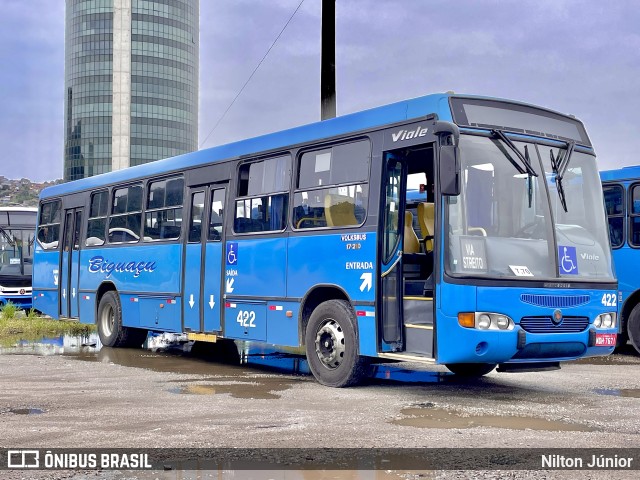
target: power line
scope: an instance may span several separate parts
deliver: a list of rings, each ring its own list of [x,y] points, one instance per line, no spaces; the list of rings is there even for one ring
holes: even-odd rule
[[[253,77],[270,52],[276,44],[283,33],[304,2],[306,0],[301,0],[296,8],[265,54],[254,69],[242,87],[231,102],[209,133],[202,142],[199,147],[201,149],[211,135],[216,129],[224,118],[235,102],[239,97]]]

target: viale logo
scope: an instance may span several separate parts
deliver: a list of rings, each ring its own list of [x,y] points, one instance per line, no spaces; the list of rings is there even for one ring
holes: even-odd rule
[[[423,137],[427,134],[428,128],[419,126],[414,130],[408,130],[402,129],[397,132],[392,133],[392,141],[395,142],[413,139],[414,138]]]

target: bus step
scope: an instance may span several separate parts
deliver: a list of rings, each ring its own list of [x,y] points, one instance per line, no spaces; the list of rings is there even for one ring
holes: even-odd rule
[[[406,353],[425,355],[429,357],[433,357],[433,339],[434,331],[433,326],[425,323],[405,323],[405,337]]]
[[[403,316],[405,325],[409,324],[416,325],[433,325],[433,299],[429,297],[411,296],[405,296],[403,299]]]
[[[431,364],[435,364],[435,359],[428,355],[418,353],[400,352],[388,352],[384,353],[379,353],[377,357],[390,359],[395,360],[413,362]]]

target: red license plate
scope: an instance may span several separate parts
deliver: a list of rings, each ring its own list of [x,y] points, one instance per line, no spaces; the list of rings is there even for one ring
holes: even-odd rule
[[[596,346],[616,346],[617,334],[596,334],[596,343],[595,341]]]

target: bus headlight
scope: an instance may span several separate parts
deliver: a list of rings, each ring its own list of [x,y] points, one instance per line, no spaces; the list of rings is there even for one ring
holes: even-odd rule
[[[491,324],[491,319],[489,315],[485,314],[480,314],[477,318],[477,320],[476,324],[477,328],[485,330],[490,328]]]
[[[502,330],[504,330],[508,329],[510,324],[509,319],[509,318],[503,315],[499,315],[496,319],[496,323],[498,328]]]
[[[460,326],[467,328],[475,328],[481,330],[513,330],[515,327],[513,320],[509,317],[503,314],[487,312],[460,312],[458,315],[458,322]]]
[[[604,328],[608,329],[616,327],[616,313],[605,313],[597,316],[594,321],[594,326],[597,328]]]

